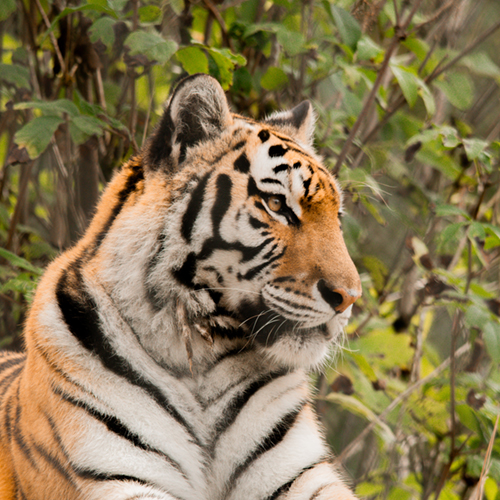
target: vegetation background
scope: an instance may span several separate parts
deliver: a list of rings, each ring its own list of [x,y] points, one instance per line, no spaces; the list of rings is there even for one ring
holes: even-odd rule
[[[138,150],[159,117],[172,85],[182,75],[205,71],[220,80],[235,111],[259,118],[277,109],[290,107],[308,97],[318,112],[317,147],[345,189],[346,216],[343,224],[346,240],[362,278],[364,292],[347,330],[348,343],[334,366],[312,380],[317,385],[317,409],[334,452],[347,469],[357,493],[367,499],[500,499],[500,438],[496,432],[500,407],[500,2],[496,0],[170,0],[0,0],[0,345],[4,348],[22,349],[21,328],[33,289],[44,265],[83,234],[101,189],[117,166]]]

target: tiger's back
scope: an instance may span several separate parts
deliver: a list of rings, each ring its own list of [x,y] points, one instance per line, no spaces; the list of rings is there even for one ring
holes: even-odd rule
[[[49,266],[38,288],[25,328],[27,355],[13,354],[0,358],[3,368],[0,408],[0,498],[11,499],[222,500],[345,500],[353,498],[330,463],[329,453],[310,403],[307,370],[323,362],[332,343],[338,342],[354,301],[360,296],[360,280],[343,241],[339,219],[342,208],[340,187],[317,158],[310,143],[313,122],[311,106],[306,103],[261,123],[230,113],[222,88],[210,77],[198,74],[179,83],[161,121],[145,148],[116,174],[104,192],[91,225],[82,239]]]

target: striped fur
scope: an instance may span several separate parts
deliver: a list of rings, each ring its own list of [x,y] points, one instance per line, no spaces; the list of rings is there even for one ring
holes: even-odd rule
[[[51,264],[41,281],[26,324],[26,354],[0,355],[0,499],[5,500],[77,499],[94,500],[346,500],[354,498],[329,462],[329,453],[311,406],[306,371],[323,362],[330,346],[338,340],[350,314],[351,305],[360,294],[360,280],[343,242],[340,225],[341,195],[339,187],[320,162],[310,144],[314,120],[308,102],[260,123],[230,113],[221,87],[212,78],[198,74],[178,84],[160,124],[141,153],[121,168],[104,192],[93,221],[81,241]]]

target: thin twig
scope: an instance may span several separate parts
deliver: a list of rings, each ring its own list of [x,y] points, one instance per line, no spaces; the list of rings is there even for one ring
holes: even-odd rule
[[[60,64],[62,73],[65,74],[66,72],[66,65],[63,57],[61,53],[56,39],[52,31],[50,31],[49,35],[56,54]],[[47,29],[51,29],[51,24],[39,0],[35,0],[35,2],[47,28]]]
[[[500,418],[500,412],[497,416],[494,427],[488,446],[486,454],[484,460],[482,469],[476,491],[477,491],[476,498],[472,495],[470,496],[476,500],[481,500],[483,496],[484,484],[486,480],[487,476],[489,472],[491,455],[495,440],[499,422]]]
[[[16,206],[11,219],[5,247],[7,250],[11,250],[13,244],[15,231],[20,219],[22,209],[28,193],[28,187],[31,176],[31,173],[34,161],[32,160],[25,164],[23,167],[22,175],[20,177],[20,183]]]
[[[226,24],[222,16],[216,7],[211,0],[203,0],[203,1],[207,8],[212,14],[217,21],[220,27],[223,36],[224,42],[233,52],[234,48],[232,41],[228,35]]]
[[[453,6],[453,4],[457,2],[457,0],[451,0],[446,4],[444,5],[440,8],[428,19],[419,24],[414,27],[414,31],[417,31],[423,27],[433,22],[441,16],[441,14]]]

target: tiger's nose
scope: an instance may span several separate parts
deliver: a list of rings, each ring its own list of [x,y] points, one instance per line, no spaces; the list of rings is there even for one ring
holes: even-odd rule
[[[333,288],[329,287],[324,279],[320,279],[318,282],[317,287],[323,299],[338,313],[342,313],[362,295],[360,290],[347,289],[347,290],[341,287],[337,287]]]

